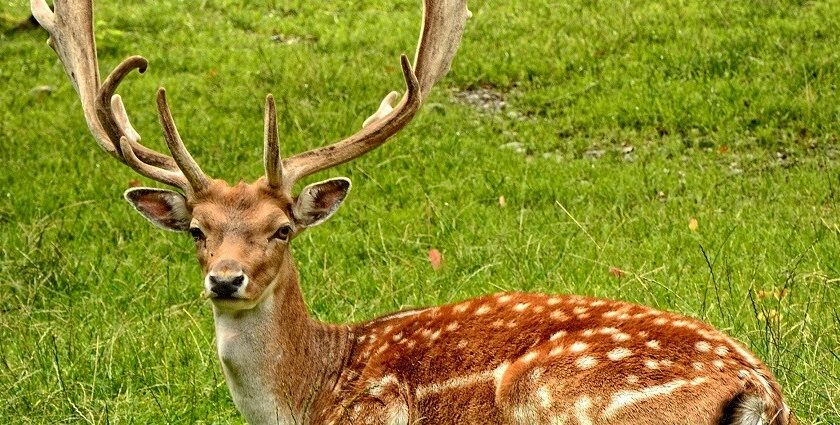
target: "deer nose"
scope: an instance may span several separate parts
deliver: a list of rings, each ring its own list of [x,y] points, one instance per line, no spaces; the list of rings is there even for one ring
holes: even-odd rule
[[[215,265],[208,274],[207,279],[207,289],[218,297],[223,298],[230,298],[246,283],[247,279],[240,265],[236,262],[232,260],[223,260]]]

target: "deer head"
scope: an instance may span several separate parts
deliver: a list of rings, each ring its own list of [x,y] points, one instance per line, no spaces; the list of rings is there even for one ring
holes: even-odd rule
[[[33,15],[51,35],[49,44],[57,53],[79,96],[89,129],[102,149],[143,176],[178,189],[134,188],[125,192],[125,198],[148,220],[164,229],[190,233],[195,241],[197,256],[203,270],[205,293],[220,307],[232,309],[251,309],[263,299],[278,275],[294,272],[288,244],[305,229],[322,223],[335,213],[350,189],[350,179],[336,178],[305,186],[296,196],[293,191],[295,183],[304,177],[354,159],[381,145],[411,121],[435,83],[447,73],[458,46],[468,14],[464,0],[424,0],[423,25],[413,65],[404,54],[400,58],[407,91],[395,105],[399,94],[391,92],[384,99],[375,113],[365,120],[360,131],[336,143],[284,158],[280,154],[274,98],[268,94],[265,102],[264,161],[265,175],[253,183],[233,186],[207,176],[188,152],[177,131],[163,88],[157,92],[157,106],[166,144],[171,155],[161,153],[142,145],[140,135],[132,126],[121,98],[116,91],[123,78],[134,70],[144,73],[148,62],[140,56],[132,56],[120,63],[104,81],[100,81],[93,31],[93,13],[91,0],[56,0],[53,12],[44,0],[31,0]]]

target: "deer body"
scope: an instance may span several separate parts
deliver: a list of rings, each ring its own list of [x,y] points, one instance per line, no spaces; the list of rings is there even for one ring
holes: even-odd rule
[[[321,424],[406,425],[410,424],[609,425],[786,425],[792,422],[778,385],[767,368],[741,345],[710,326],[685,317],[627,303],[574,296],[504,293],[448,305],[395,313],[363,324],[329,325],[311,319],[302,297],[290,245],[295,236],[333,216],[351,188],[348,178],[336,178],[308,185],[295,195],[292,188],[301,178],[357,158],[384,143],[412,120],[436,82],[445,75],[458,48],[469,12],[465,0],[425,0],[420,39],[413,63],[403,54],[400,61],[407,91],[396,104],[397,92],[390,92],[357,132],[341,141],[281,159],[273,96],[266,96],[264,122],[264,176],[253,183],[231,185],[206,176],[181,141],[163,89],[158,90],[157,106],[169,155],[144,147],[116,90],[130,71],[144,72],[148,61],[136,55],[125,59],[102,81],[98,72],[91,0],[56,0],[54,12],[44,0],[31,0],[32,14],[51,35],[50,40],[78,94],[87,124],[98,145],[109,155],[146,177],[178,189],[132,188],[124,196],[146,218],[159,227],[192,235],[206,293],[213,306],[218,356],[235,405],[252,425]]]
[[[338,326],[319,323],[308,316],[295,278],[275,287],[273,296],[249,313],[232,317],[215,310],[219,356],[235,403],[250,424],[508,424],[512,425],[551,424],[731,424],[783,423],[788,414],[777,385],[766,367],[739,343],[710,326],[690,318],[624,302],[573,296],[514,293],[500,293],[447,305],[391,314],[365,323]],[[724,422],[739,413],[735,399],[749,402],[767,422]]]

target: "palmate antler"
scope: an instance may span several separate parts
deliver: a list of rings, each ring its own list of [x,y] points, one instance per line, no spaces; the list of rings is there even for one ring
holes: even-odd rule
[[[104,82],[100,82],[97,57],[93,33],[93,13],[91,0],[66,1],[56,0],[54,13],[44,0],[31,0],[32,13],[51,36],[49,43],[57,53],[80,98],[88,127],[101,148],[142,175],[162,183],[180,188],[189,198],[205,189],[209,180],[185,148],[172,118],[163,88],[158,91],[157,104],[165,138],[171,157],[146,147],[140,143],[140,136],[131,125],[121,98],[115,92],[123,78],[134,69],[143,74],[148,64],[144,58],[137,56],[128,57],[114,69]],[[266,98],[265,121],[265,164],[266,178],[272,187],[289,194],[295,182],[306,176],[351,160],[379,146],[410,122],[436,82],[446,74],[459,45],[464,26],[470,14],[466,7],[466,0],[424,0],[423,24],[413,67],[405,55],[400,58],[407,91],[397,105],[393,106],[398,94],[392,91],[385,97],[377,111],[365,121],[359,132],[339,142],[298,154],[284,160],[280,157],[277,132],[275,103],[271,94]]]
[[[189,198],[207,187],[208,180],[184,147],[175,128],[163,89],[158,92],[158,109],[171,157],[146,147],[140,143],[140,136],[131,124],[120,96],[114,93],[125,76],[135,69],[142,74],[147,69],[148,61],[140,56],[131,56],[120,63],[104,81],[100,80],[93,30],[93,13],[91,1],[56,1],[54,13],[44,0],[31,0],[32,14],[50,34],[49,44],[58,54],[67,74],[80,98],[84,115],[90,131],[101,148],[142,175],[165,184],[181,188]]]
[[[401,63],[406,85],[406,92],[396,107],[391,106],[398,96],[398,92],[391,92],[384,98],[376,112],[364,121],[362,129],[354,135],[333,144],[298,154],[282,161],[282,167],[275,167],[277,175],[266,174],[272,184],[287,190],[300,178],[354,159],[381,145],[410,122],[433,87],[448,71],[460,43],[466,21],[471,15],[466,5],[466,0],[424,0],[423,21],[413,67],[405,55],[401,55]],[[278,150],[268,146],[275,142],[266,138],[266,153]],[[266,121],[268,126],[269,114],[267,105]],[[267,103],[273,102],[269,97]],[[270,167],[266,166],[267,174]]]

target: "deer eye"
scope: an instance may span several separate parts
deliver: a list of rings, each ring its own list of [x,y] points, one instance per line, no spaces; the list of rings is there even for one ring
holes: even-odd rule
[[[192,227],[188,230],[190,234],[194,240],[199,241],[204,240],[206,237],[204,233],[200,228],[196,227]]]
[[[287,224],[280,227],[270,238],[270,240],[275,240],[287,241],[292,232],[292,227]]]

